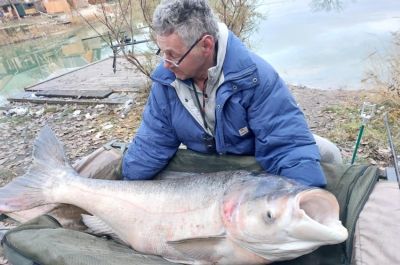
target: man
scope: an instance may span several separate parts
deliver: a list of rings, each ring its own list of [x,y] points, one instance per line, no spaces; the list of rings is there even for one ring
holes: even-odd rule
[[[151,179],[168,164],[182,142],[191,150],[202,153],[209,153],[243,155],[252,155],[267,172],[288,177],[307,185],[322,186],[326,184],[319,162],[320,156],[313,137],[309,130],[304,117],[283,81],[270,65],[247,49],[235,35],[223,24],[218,22],[206,0],[166,0],[161,2],[154,12],[153,25],[159,50],[157,54],[163,59],[152,75],[153,85],[143,116],[142,124],[123,158],[122,172],[125,179]]]

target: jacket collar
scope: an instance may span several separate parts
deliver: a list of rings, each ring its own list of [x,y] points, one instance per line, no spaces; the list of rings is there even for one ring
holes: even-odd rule
[[[255,69],[255,64],[251,58],[250,52],[238,38],[231,31],[229,35],[227,51],[225,57],[225,61],[223,67],[223,71],[226,81],[232,80],[246,76],[249,72],[253,72]]]

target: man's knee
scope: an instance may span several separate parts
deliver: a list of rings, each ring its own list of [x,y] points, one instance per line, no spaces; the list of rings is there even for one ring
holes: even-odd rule
[[[314,138],[319,149],[319,150],[321,157],[321,162],[325,163],[338,164],[342,164],[343,162],[342,156],[340,151],[339,149],[334,143],[327,139],[322,137],[315,134],[313,134]]]

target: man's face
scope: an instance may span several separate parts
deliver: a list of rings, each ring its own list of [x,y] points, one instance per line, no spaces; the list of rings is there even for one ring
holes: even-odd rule
[[[195,46],[189,53],[187,53],[189,48],[184,43],[181,37],[175,33],[165,36],[157,36],[157,42],[165,60],[164,61],[164,66],[169,69],[175,74],[177,78],[183,80],[195,77],[200,67],[204,63],[205,57],[204,59],[201,53],[201,49]],[[185,54],[186,52],[187,54],[177,67],[175,63],[179,61]],[[200,46],[200,43],[197,45]]]

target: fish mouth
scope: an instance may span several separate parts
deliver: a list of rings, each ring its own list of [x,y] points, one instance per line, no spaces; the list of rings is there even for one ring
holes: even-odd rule
[[[299,222],[293,229],[291,234],[300,239],[306,240],[321,241],[334,244],[342,242],[347,239],[348,235],[347,229],[344,227],[339,219],[339,205],[335,196],[326,190],[318,189],[314,189],[310,190],[304,191],[297,195],[295,199],[297,207],[295,211],[299,216]]]
[[[339,219],[339,206],[336,199],[332,194],[325,191],[325,190],[314,189],[312,190],[305,191],[297,195],[297,200],[299,209],[303,210],[306,215],[313,220],[321,224],[325,224],[329,223],[333,219]]]

